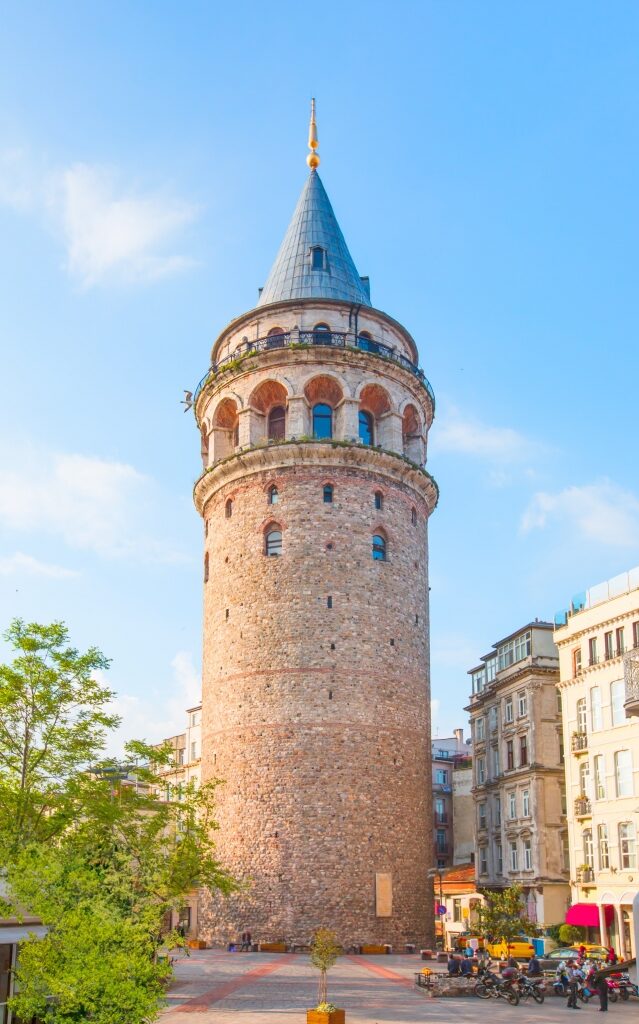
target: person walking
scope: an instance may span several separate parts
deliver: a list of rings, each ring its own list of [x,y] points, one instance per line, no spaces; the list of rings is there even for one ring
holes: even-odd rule
[[[600,1006],[599,1008],[600,1012],[607,1012],[608,1008],[608,986],[607,977],[601,970],[594,975],[593,980],[599,996]]]
[[[568,986],[568,991],[567,1008],[576,1009],[581,1009],[577,1004],[578,978],[578,974],[574,960],[569,960],[566,965],[566,970]]]

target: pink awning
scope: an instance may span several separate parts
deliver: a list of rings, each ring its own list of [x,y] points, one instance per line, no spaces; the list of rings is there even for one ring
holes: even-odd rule
[[[569,908],[566,915],[566,923],[573,925],[598,928],[600,923],[599,916],[599,908],[597,904],[591,903],[577,903]],[[609,905],[604,905],[604,914],[606,923],[609,924],[613,916],[613,907]]]

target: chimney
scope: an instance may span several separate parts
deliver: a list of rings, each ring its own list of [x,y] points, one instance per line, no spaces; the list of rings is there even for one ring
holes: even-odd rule
[[[458,748],[463,746],[463,728],[457,728],[453,730],[454,734],[457,744]]]

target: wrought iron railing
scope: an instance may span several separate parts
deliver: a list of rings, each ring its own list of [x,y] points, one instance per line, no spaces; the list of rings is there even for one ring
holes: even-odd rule
[[[589,866],[585,866],[577,869],[577,881],[583,884],[586,883],[594,883],[594,869]]]
[[[588,736],[586,732],[576,732],[572,734],[571,743],[571,752],[578,752],[585,751],[588,747]]]
[[[589,798],[585,796],[581,796],[575,799],[575,816],[580,817],[589,816],[591,813],[591,802]]]
[[[419,379],[430,397],[434,410],[435,404],[435,396],[432,388],[422,369],[393,347],[366,336],[358,336],[351,332],[338,332],[314,330],[308,331],[293,330],[245,342],[232,353],[211,366],[196,388],[193,398],[195,402],[203,388],[212,375],[219,373],[247,355],[275,349],[304,345],[337,348],[356,348],[393,361],[409,371]]]
[[[635,648],[624,655],[625,700],[626,717],[639,716],[639,649]]]

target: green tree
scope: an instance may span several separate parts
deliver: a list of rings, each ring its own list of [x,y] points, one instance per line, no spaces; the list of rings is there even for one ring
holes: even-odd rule
[[[514,885],[500,891],[492,891],[486,890],[482,892],[485,902],[478,909],[478,923],[477,927],[479,935],[491,942],[500,942],[511,943],[518,935],[525,934],[530,935],[538,933],[536,925],[525,916],[522,900],[522,886]]]
[[[558,930],[558,939],[561,944],[566,945],[571,945],[585,940],[587,934],[585,928],[568,924],[561,924]]]
[[[69,646],[66,629],[60,624],[45,626],[15,622],[5,636],[18,652],[12,666],[0,666],[0,863],[5,865],[0,874],[6,888],[5,909],[18,914],[28,911],[50,928],[44,939],[30,939],[21,946],[18,974],[19,990],[11,1005],[21,1019],[40,1018],[54,1024],[85,1020],[101,1024],[140,1024],[155,1019],[170,969],[160,952],[178,938],[162,934],[166,911],[178,908],[196,884],[226,892],[238,887],[217,862],[213,845],[215,784],[185,789],[174,802],[162,802],[156,794],[162,784],[159,771],[172,761],[169,748],[154,749],[141,742],[129,742],[123,764],[103,756],[106,733],[118,720],[106,711],[113,693],[94,679],[94,673],[109,663],[97,649],[82,655]],[[20,830],[8,813],[20,814]]]
[[[318,999],[318,1005],[327,1004],[327,972],[335,963],[341,952],[341,948],[337,943],[335,933],[327,928],[318,928],[314,935],[311,943],[310,962],[319,972]]]

